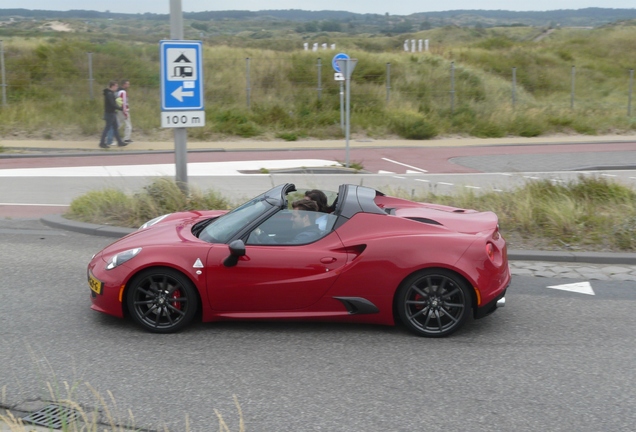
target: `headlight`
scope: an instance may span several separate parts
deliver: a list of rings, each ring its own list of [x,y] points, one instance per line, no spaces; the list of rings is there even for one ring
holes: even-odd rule
[[[111,258],[106,267],[107,271],[108,270],[112,269],[126,262],[136,256],[140,251],[141,253],[142,248],[136,248],[118,253]]]
[[[171,214],[166,214],[161,216],[160,216],[153,219],[145,223],[141,226],[140,226],[139,230],[147,228],[159,222]]]

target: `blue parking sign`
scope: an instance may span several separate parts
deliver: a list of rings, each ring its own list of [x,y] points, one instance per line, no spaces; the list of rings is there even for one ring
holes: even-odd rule
[[[204,105],[202,51],[202,41],[164,40],[160,43],[161,77],[161,111],[177,111],[204,110]]]

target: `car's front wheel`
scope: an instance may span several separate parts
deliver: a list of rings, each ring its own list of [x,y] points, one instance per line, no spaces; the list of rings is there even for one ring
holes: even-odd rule
[[[172,269],[162,268],[160,269],[149,269],[136,276],[130,283],[126,297],[128,310],[133,319],[147,330],[157,333],[170,333],[180,330],[191,322],[195,316],[198,305],[198,297],[195,288],[190,280],[182,274]]]
[[[406,279],[399,289],[396,299],[399,316],[406,327],[415,334],[427,337],[442,337],[447,336],[456,331],[464,324],[471,311],[472,298],[466,283],[454,273],[441,269],[432,269],[419,272]]]

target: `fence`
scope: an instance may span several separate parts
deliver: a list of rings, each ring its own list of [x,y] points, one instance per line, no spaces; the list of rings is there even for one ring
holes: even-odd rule
[[[494,92],[510,92],[506,98],[513,110],[529,104],[575,109],[580,105],[626,110],[627,116],[631,116],[634,70],[625,70],[624,89],[614,88],[610,91],[601,89],[594,91],[590,83],[595,82],[594,72],[572,66],[561,74],[560,82],[548,85],[554,90],[552,97],[541,97],[540,87],[545,85],[541,76],[531,76],[520,68],[512,67],[507,78],[500,70],[496,73],[500,82],[496,87],[485,85],[479,74],[464,67],[457,67],[453,61],[447,65],[419,61],[405,67],[405,61],[395,66],[390,63],[380,64],[376,61],[371,65],[360,62],[352,77],[352,100],[358,107],[378,103],[399,107],[404,104],[412,107],[425,103],[454,113],[459,106],[468,102],[479,102],[492,97]],[[237,101],[244,100],[244,106],[250,109],[259,104],[276,103],[294,107],[299,100],[337,103],[342,91],[341,84],[333,79],[330,59],[285,54],[275,58],[271,57],[223,57],[204,60],[206,98],[206,106],[241,105]],[[3,107],[25,98],[64,93],[74,98],[93,100],[107,81],[106,74],[111,73],[102,57],[95,66],[95,53],[87,52],[84,61],[75,60],[75,75],[85,78],[69,82],[44,74],[25,78],[23,71],[5,67],[5,51],[0,40],[0,72]],[[151,100],[159,98],[159,62],[152,73],[125,75],[134,85],[134,92]],[[94,77],[94,72],[99,70],[99,77]],[[151,61],[145,65],[152,69]],[[83,80],[87,85],[78,85]]]

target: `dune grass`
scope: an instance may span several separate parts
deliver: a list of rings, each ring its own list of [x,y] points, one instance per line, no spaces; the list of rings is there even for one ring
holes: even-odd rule
[[[453,195],[422,194],[400,190],[387,190],[383,192],[417,201],[443,204],[483,211],[493,211],[498,215],[502,232],[521,242],[531,241],[554,250],[562,249],[600,251],[636,251],[636,190],[603,178],[580,176],[577,181],[558,183],[550,180],[532,181],[517,189],[501,192],[475,193],[469,190]],[[213,191],[205,192],[191,190],[189,197],[171,179],[163,178],[151,183],[141,191],[131,195],[115,189],[107,189],[88,193],[74,200],[66,217],[81,221],[135,228],[155,217],[177,211],[195,209],[226,209],[241,203],[233,203]],[[513,242],[508,246],[513,249],[520,246]]]
[[[65,217],[79,221],[100,224],[127,227],[138,227],[149,220],[164,214],[182,211],[200,209],[229,209],[231,204],[224,198],[214,191],[202,192],[193,187],[188,187],[188,194],[184,192],[174,180],[166,178],[158,178],[138,192],[132,194],[128,194],[118,189],[110,188],[89,192],[73,200]]]
[[[64,413],[68,410],[77,414],[77,418],[66,417],[62,415],[60,419],[62,424],[60,428],[50,430],[59,430],[63,432],[130,432],[146,430],[136,424],[133,412],[128,408],[128,417],[124,419],[118,417],[116,413],[120,411],[115,398],[111,391],[106,391],[107,397],[102,396],[93,386],[86,382],[70,384],[66,382],[61,383],[67,396],[59,396],[59,390],[51,382],[47,382],[46,387],[49,392],[49,400],[45,401],[46,405],[54,405],[60,408],[60,412]],[[35,430],[31,424],[9,410],[0,411],[0,429],[14,432],[30,432]],[[94,406],[90,407],[83,406],[76,402],[75,394],[79,387],[84,387],[94,396]],[[233,399],[237,410],[238,420],[238,432],[245,432],[246,428],[242,411],[238,398],[234,394]],[[221,412],[214,408],[214,414],[218,423],[218,432],[232,432]],[[182,431],[187,432],[191,430],[187,413],[186,415]],[[160,430],[168,432],[168,428],[160,426]],[[210,421],[211,428],[215,421],[213,417]],[[3,388],[3,395],[6,388]]]
[[[351,83],[351,123],[353,135],[378,138],[398,136],[410,139],[428,139],[438,135],[462,135],[479,137],[534,136],[558,133],[598,134],[631,133],[636,129],[635,117],[627,115],[630,70],[636,66],[636,50],[632,48],[636,27],[626,22],[594,29],[554,29],[546,38],[535,40],[545,29],[516,27],[484,29],[444,27],[400,36],[370,35],[366,37],[334,33],[328,36],[358,62]],[[104,29],[104,34],[67,34],[54,37],[8,37],[4,39],[8,106],[1,108],[0,135],[80,139],[95,138],[103,126],[101,91],[110,79],[129,79],[135,134],[149,140],[162,139],[167,131],[160,128],[159,56],[157,46],[142,39],[123,40]],[[266,139],[342,138],[340,123],[340,83],[333,80],[331,64],[332,51],[302,51],[302,41],[291,34],[280,38],[268,38],[255,48],[250,38],[211,38],[205,42],[203,55],[207,126],[187,130],[192,140],[215,140],[235,137]],[[404,38],[430,39],[432,49],[426,53],[406,53],[402,47]],[[93,82],[88,82],[88,52],[92,57]],[[515,100],[512,96],[512,69],[516,70]]]

